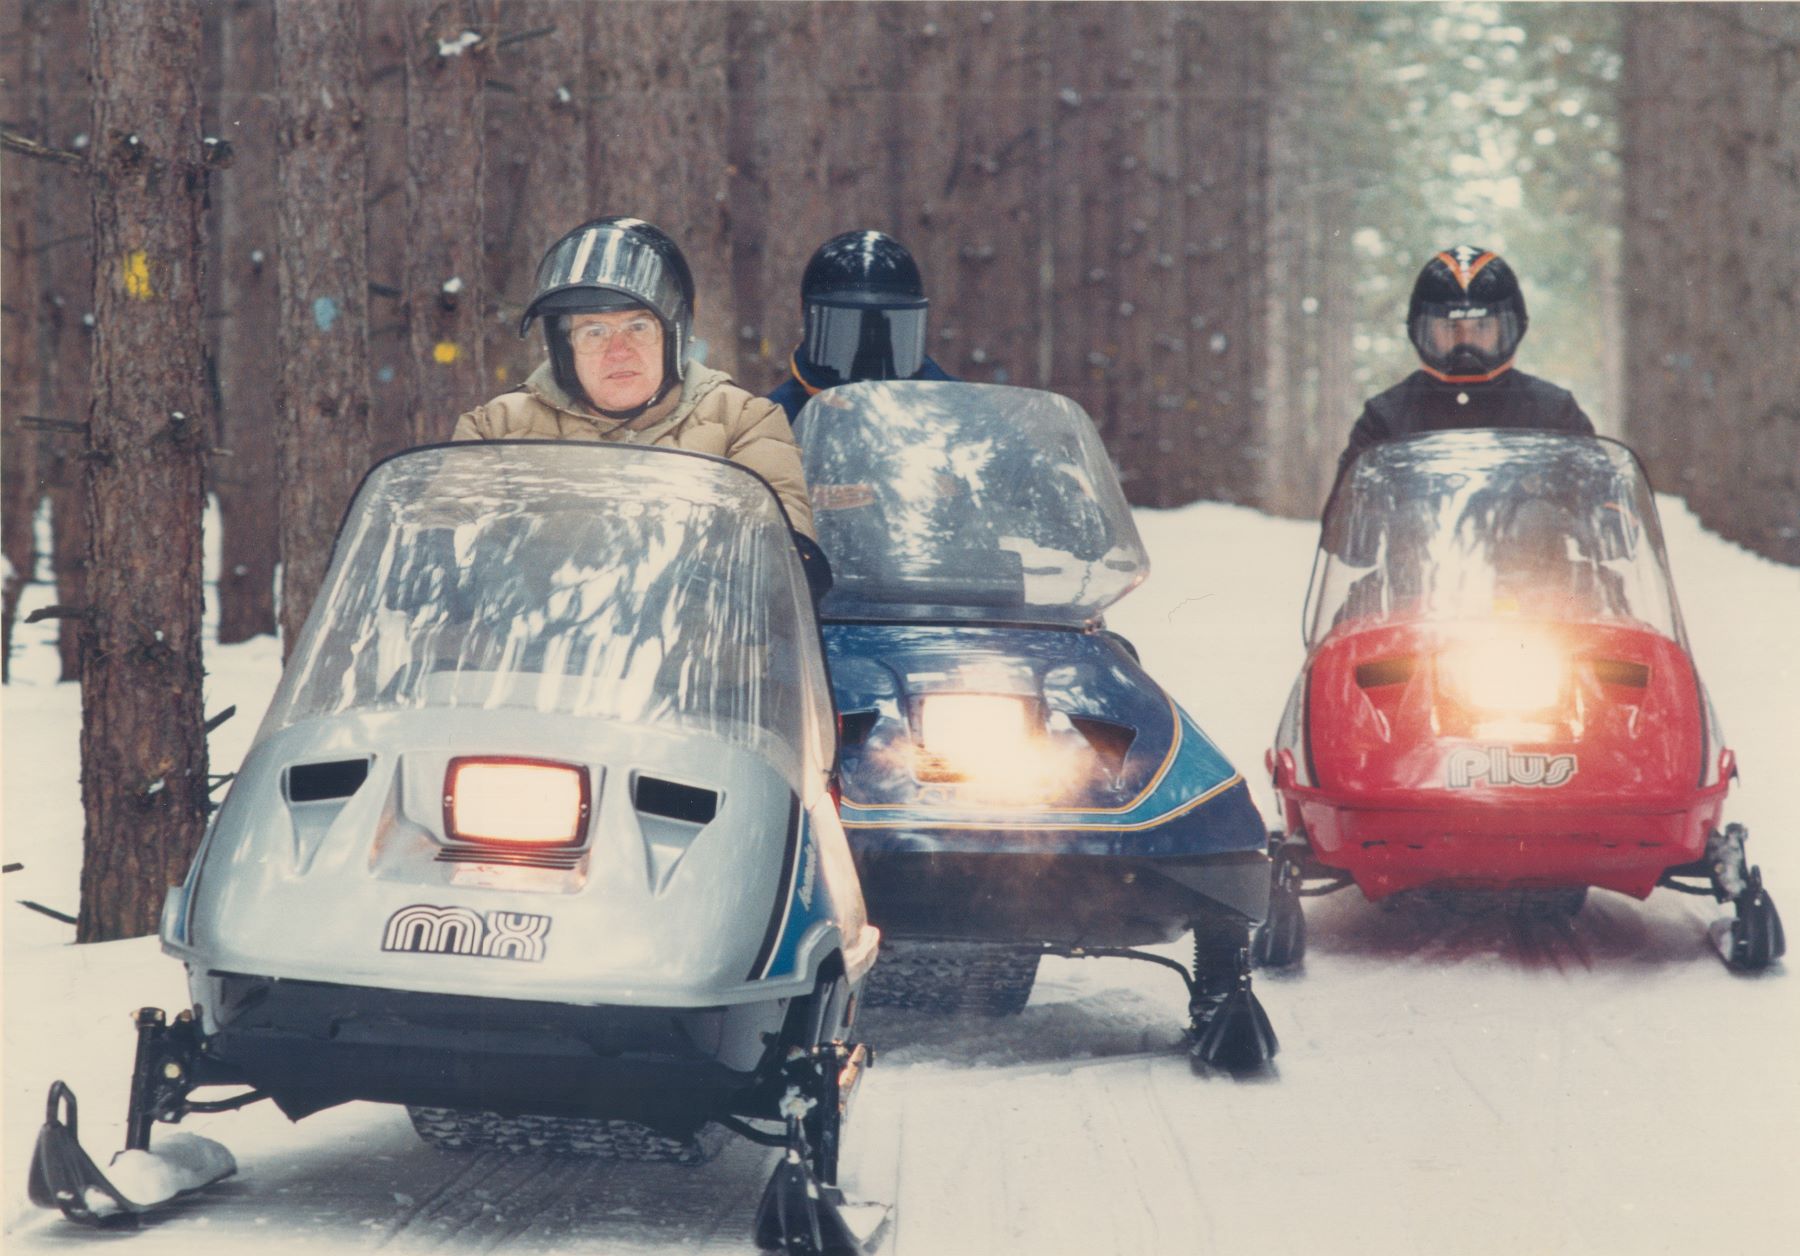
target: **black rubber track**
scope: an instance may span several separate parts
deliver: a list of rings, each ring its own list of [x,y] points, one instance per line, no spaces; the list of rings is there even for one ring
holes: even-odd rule
[[[1028,1004],[1042,954],[1035,950],[973,943],[883,941],[877,963],[863,989],[864,1006],[891,1007],[940,1014],[1016,1015]]]
[[[630,1121],[539,1116],[503,1116],[499,1114],[432,1107],[408,1107],[408,1112],[418,1136],[430,1145],[443,1150],[462,1152],[504,1151],[515,1154],[539,1154],[596,1158],[633,1162],[662,1162],[692,1165],[706,1164],[716,1156],[730,1135],[723,1127],[708,1124],[689,1139],[675,1139]]]

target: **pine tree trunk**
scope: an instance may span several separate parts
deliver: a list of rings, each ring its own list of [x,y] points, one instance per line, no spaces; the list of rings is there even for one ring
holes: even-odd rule
[[[497,314],[486,327],[485,360],[498,391],[521,383],[545,356],[541,332],[535,329],[527,340],[517,336],[518,320],[533,294],[536,266],[547,246],[569,229],[599,213],[590,194],[588,173],[589,119],[595,108],[586,39],[586,10],[552,0],[516,0],[501,7],[500,39],[490,71],[486,124],[488,129],[485,222],[489,284]],[[635,11],[628,8],[618,15],[629,22]],[[468,398],[470,405],[487,397]]]
[[[34,172],[35,214],[42,242],[38,259],[42,299],[37,309],[37,341],[42,372],[41,413],[53,418],[84,423],[89,412],[94,287],[90,219],[70,213],[70,205],[84,203],[89,194],[82,174],[69,167],[44,165]],[[40,0],[29,7],[36,84],[47,143],[70,152],[87,146],[92,114],[87,81],[87,7],[84,0]],[[52,560],[58,605],[85,605],[89,550],[87,520],[81,494],[81,437],[65,433],[44,441],[42,475],[51,504]],[[61,680],[78,680],[84,621],[70,618],[57,623]]]
[[[78,941],[99,941],[153,932],[167,887],[182,878],[203,831],[207,800],[201,649],[203,463],[209,440],[203,335],[194,313],[203,307],[201,224],[207,177],[199,124],[200,16],[198,5],[180,0],[146,0],[137,4],[95,4],[90,11],[96,338],[84,486],[94,556],[88,579],[89,647],[82,653],[82,790],[86,819]]]
[[[492,4],[471,0],[406,0],[413,42],[406,55],[407,238],[403,294],[409,325],[413,380],[413,441],[420,444],[447,440],[459,414],[486,400],[493,391],[483,365],[487,329],[483,220],[485,82],[496,39],[497,21]]]
[[[1076,400],[1090,413],[1118,467],[1122,484],[1133,501],[1145,500],[1144,465],[1137,446],[1143,428],[1118,412],[1119,386],[1134,364],[1120,362],[1115,330],[1122,294],[1119,247],[1127,227],[1114,193],[1120,162],[1132,152],[1129,138],[1122,135],[1125,103],[1118,95],[1117,70],[1127,64],[1127,39],[1106,6],[1074,6],[1049,18],[1050,97],[1039,103],[1050,137],[1044,190],[1051,237],[1047,257],[1051,276],[1048,297],[1052,322],[1050,388]]]
[[[822,17],[811,5],[729,5],[725,11],[726,87],[727,95],[725,164],[731,175],[727,199],[730,228],[730,298],[735,315],[737,377],[751,390],[765,392],[785,378],[799,322],[798,287],[805,262],[820,242],[849,225],[827,215],[820,199],[819,150],[827,120],[819,116],[815,71],[838,52],[826,37]]]
[[[1280,5],[1271,14],[1271,51],[1274,82],[1283,86],[1269,99],[1269,199],[1265,225],[1268,300],[1264,315],[1263,447],[1268,450],[1259,505],[1290,516],[1316,516],[1323,506],[1338,448],[1357,408],[1351,343],[1357,317],[1350,238],[1355,226],[1352,172],[1336,142],[1343,102],[1332,74],[1317,71],[1333,48],[1319,39],[1316,15]],[[1339,25],[1327,27],[1327,36],[1340,35]]]
[[[1265,375],[1263,355],[1267,292],[1265,243],[1270,77],[1269,6],[1221,3],[1188,11],[1183,50],[1187,185],[1190,208],[1182,270],[1194,364],[1189,376],[1190,423],[1179,444],[1184,467],[1176,501],[1203,499],[1247,503],[1259,501],[1271,451],[1260,417]]]
[[[231,454],[213,467],[221,527],[218,587],[218,641],[225,645],[276,632],[274,585],[279,544],[275,452],[278,424],[275,397],[279,373],[269,351],[276,342],[279,311],[276,170],[278,116],[273,91],[275,82],[273,10],[271,0],[238,0],[222,13],[220,133],[235,147],[234,165],[218,179],[214,200],[218,235],[217,283],[220,301],[216,357],[221,417],[221,443]]]
[[[1626,437],[1645,459],[1658,489],[1682,494],[1705,524],[1771,557],[1800,563],[1800,329],[1800,129],[1791,123],[1800,113],[1800,8],[1788,5],[1629,5],[1624,11],[1625,275],[1649,277],[1667,298],[1626,301]]]
[[[406,108],[405,58],[413,45],[407,6],[391,2],[369,6],[365,13],[365,124],[362,130],[367,172],[366,234],[369,289],[368,332],[371,462],[413,445],[414,411],[410,335],[402,291],[407,233]]]
[[[0,435],[0,552],[4,557],[3,587],[0,591],[0,683],[10,679],[15,616],[25,584],[34,578],[37,556],[33,522],[40,494],[37,433],[21,425],[22,417],[37,412],[40,395],[40,353],[32,323],[40,287],[36,264],[38,240],[32,210],[32,178],[24,168],[29,159],[9,151],[0,157],[0,187],[5,195],[0,205],[0,262],[5,278],[3,316],[0,320],[0,415],[4,415],[4,430]],[[8,118],[25,120],[35,113],[31,96],[31,41],[21,29],[18,37],[7,40],[0,67],[4,90],[0,108]],[[7,27],[19,29],[22,23],[15,11],[0,18]]]
[[[1109,233],[1116,283],[1110,298],[1108,348],[1116,383],[1114,420],[1117,454],[1136,472],[1138,503],[1166,507],[1191,501],[1192,443],[1187,434],[1185,387],[1194,370],[1191,341],[1173,330],[1185,321],[1185,294],[1170,281],[1187,227],[1190,202],[1184,191],[1188,166],[1180,12],[1168,6],[1131,5],[1117,28],[1125,56],[1111,71],[1112,123],[1119,131],[1108,179],[1117,208]]]
[[[913,51],[891,76],[890,131],[893,230],[919,261],[930,300],[930,353],[951,375],[975,381],[1043,387],[1039,349],[1050,319],[1039,290],[1041,257],[1052,201],[1044,194],[1044,105],[1054,94],[1046,89],[1045,16],[1041,6],[1026,4],[982,6],[953,3],[897,6],[906,25],[894,39]],[[947,143],[919,143],[919,136],[954,137]]]
[[[734,311],[729,286],[732,258],[729,207],[727,64],[734,51],[727,37],[728,11],[749,5],[694,4],[591,6],[586,10],[586,42],[593,55],[588,81],[593,111],[588,127],[588,186],[592,208],[542,235],[539,250],[582,219],[603,214],[633,214],[656,224],[678,242],[694,274],[697,292],[694,351],[750,388],[760,388],[760,378],[744,379],[737,335],[742,310]],[[634,56],[631,49],[654,46],[662,50],[657,57]]]
[[[277,73],[280,111],[279,184],[280,315],[279,320],[280,421],[278,429],[282,574],[281,619],[284,656],[292,652],[323,577],[338,524],[350,496],[367,467],[369,446],[368,308],[365,225],[365,161],[362,137],[362,6],[354,0],[277,0],[275,12]]]

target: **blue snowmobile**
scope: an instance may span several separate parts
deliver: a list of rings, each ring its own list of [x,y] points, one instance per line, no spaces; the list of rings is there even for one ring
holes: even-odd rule
[[[833,798],[834,718],[812,598],[788,520],[769,485],[735,462],[672,449],[524,441],[421,447],[372,469],[348,510],[329,572],[254,743],[183,884],[168,893],[161,945],[187,967],[191,1009],[140,1012],[126,1151],[147,1153],[154,1124],[270,1098],[293,1120],[353,1099],[405,1105],[422,1139],[446,1151],[539,1149],[616,1158],[702,1160],[715,1127],[784,1149],[757,1220],[758,1241],[796,1253],[854,1250],[833,1191],[841,1124],[867,1057],[847,1036],[876,947]],[[74,1095],[56,1082],[31,1168],[31,1198],[84,1223],[129,1220],[158,1202],[122,1190],[78,1145]]]
[[[1017,1012],[1026,1004],[1042,955],[1134,957],[1176,969],[1189,987],[1191,1056],[1197,1068],[1258,1069],[1277,1051],[1277,1039],[1251,987],[1248,943],[1269,902],[1266,831],[1243,779],[1187,713],[1143,670],[1130,643],[1104,628],[1102,612],[1146,578],[1149,563],[1110,461],[1088,416],[1068,398],[1023,388],[943,382],[865,382],[834,388],[812,397],[796,422],[820,537],[836,579],[820,609],[841,730],[841,814],[883,948],[865,1000],[934,1011]],[[1194,968],[1135,948],[1174,941],[1193,932]]]

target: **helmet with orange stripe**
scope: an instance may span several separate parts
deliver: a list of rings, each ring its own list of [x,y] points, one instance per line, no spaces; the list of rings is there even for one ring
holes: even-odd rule
[[[1434,256],[1420,272],[1413,289],[1408,315],[1408,333],[1428,373],[1449,383],[1476,383],[1495,378],[1511,367],[1512,359],[1528,325],[1525,302],[1515,275],[1504,259],[1489,250],[1459,244]]]

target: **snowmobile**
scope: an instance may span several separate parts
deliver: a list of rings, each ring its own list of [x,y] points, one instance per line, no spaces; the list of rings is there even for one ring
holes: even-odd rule
[[[820,605],[841,730],[841,813],[883,951],[867,1000],[926,1010],[1008,1014],[1024,1008],[1042,955],[1142,958],[1175,969],[1188,985],[1190,1050],[1196,1069],[1257,1070],[1274,1055],[1278,1041],[1251,987],[1247,943],[1270,892],[1266,832],[1243,779],[1187,713],[1143,670],[1130,643],[1105,628],[1102,613],[1146,578],[1149,562],[1107,454],[1082,408],[1057,394],[1006,386],[919,381],[854,383],[816,394],[795,420],[819,533],[836,581]],[[1194,968],[1135,948],[1178,940],[1193,931]]]
[[[1285,828],[1275,833],[1271,912],[1255,943],[1259,961],[1292,964],[1306,949],[1301,899],[1356,886],[1372,901],[1407,892],[1540,914],[1573,915],[1593,887],[1645,898],[1658,886],[1732,903],[1736,919],[1713,930],[1725,960],[1737,970],[1762,970],[1785,952],[1780,914],[1745,852],[1746,829],[1720,820],[1736,765],[1688,646],[1650,484],[1633,452],[1608,438],[1527,431],[1475,430],[1426,434],[1369,448],[1348,469],[1327,506],[1303,619],[1307,655],[1267,757]]]
[[[442,1149],[534,1147],[688,1160],[715,1125],[784,1151],[756,1221],[759,1242],[798,1253],[851,1250],[834,1185],[842,1122],[870,1054],[846,1038],[877,947],[834,802],[835,723],[814,606],[789,522],[769,485],[738,464],[696,453],[606,444],[518,441],[424,446],[376,465],[349,506],[327,577],[258,734],[182,885],[170,889],[160,927],[163,949],[186,964],[192,1006],[171,1018],[154,1008],[141,1013],[126,1149],[147,1150],[152,1126],[269,1097],[292,1120],[354,1099],[406,1105],[421,1137]],[[31,1169],[31,1197],[83,1223],[130,1217],[146,1205],[115,1186],[78,1146],[73,1096],[58,1082]],[[193,1092],[225,1084],[249,1089],[210,1101]]]

